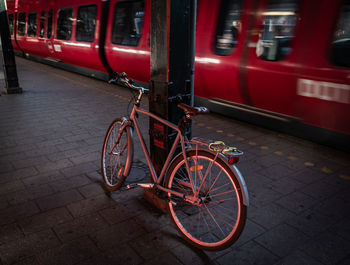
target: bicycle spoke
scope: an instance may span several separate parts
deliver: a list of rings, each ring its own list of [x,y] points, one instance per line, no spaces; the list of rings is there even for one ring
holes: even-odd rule
[[[220,200],[215,200],[215,202],[223,202],[233,200],[237,200],[237,198],[230,198],[226,199]]]
[[[199,190],[198,188],[198,192],[200,192],[201,186],[204,185],[204,189],[206,193],[207,192],[207,188],[205,184],[204,179],[202,176],[201,172],[197,173],[199,174],[199,178],[200,178],[202,185],[201,183]],[[210,175],[211,177],[211,172]],[[210,180],[210,177],[209,178]]]
[[[220,196],[234,192],[236,191],[234,190],[231,190],[224,192],[212,195],[210,195],[211,198],[215,197]]]
[[[112,172],[111,173],[111,178],[113,177],[119,165],[119,161],[120,157],[121,156],[117,155],[116,154],[115,159],[113,163],[115,162],[115,166]],[[113,157],[112,155],[112,159],[113,161]]]
[[[201,212],[200,210],[198,216],[197,230],[197,234],[199,235],[200,233],[199,232],[200,226]]]
[[[211,191],[211,190],[216,183],[219,178],[219,177],[221,174],[223,170],[221,168],[221,170],[217,176],[213,183],[210,187],[206,194],[206,197]]]
[[[202,214],[203,218],[203,220],[204,220],[207,227],[208,233],[208,234],[212,234],[210,235],[214,236],[212,233],[212,232],[206,219],[204,214]]]
[[[209,173],[210,171],[211,173],[211,169],[213,165],[216,160],[216,157],[217,159],[219,153],[217,151],[217,154],[216,154],[214,159],[211,161],[210,162],[209,167],[208,167],[205,175],[204,176],[203,180],[199,189],[199,191],[201,190],[202,186],[204,183]],[[197,193],[196,195],[198,195]]]
[[[206,205],[204,205],[207,210],[207,211],[209,214],[209,215],[220,230],[225,237],[225,234],[219,225],[216,221],[212,214]]]
[[[226,221],[222,218],[218,216],[218,215],[213,212],[211,212],[213,216],[214,216],[218,219],[225,224],[227,224],[225,225],[232,228],[235,226],[230,223]],[[235,224],[236,220],[231,219],[234,221]],[[223,215],[225,215],[224,213]]]
[[[214,189],[209,190],[209,192],[205,195],[207,195],[212,192],[217,191],[222,188],[228,185],[233,185],[229,182],[227,182],[227,183],[220,186]]]
[[[221,205],[216,205],[215,207],[213,205],[212,207],[213,209],[213,213],[216,217],[217,216],[214,212],[215,211],[219,210],[217,209],[216,208],[216,206],[218,206],[224,209],[225,210],[221,211],[221,216],[231,220],[235,223],[237,219],[238,218],[234,218],[233,216],[227,214],[226,212],[227,208],[223,207],[219,206]],[[229,212],[234,213],[232,214],[236,215],[236,213],[231,211]],[[222,221],[224,221],[223,218]],[[218,218],[220,219],[219,216]]]
[[[217,206],[224,209],[228,212],[230,212],[234,214],[236,214],[236,211],[233,211],[233,210],[223,206],[219,203],[216,201],[211,201],[211,203],[213,203]],[[232,199],[234,199],[233,197]]]

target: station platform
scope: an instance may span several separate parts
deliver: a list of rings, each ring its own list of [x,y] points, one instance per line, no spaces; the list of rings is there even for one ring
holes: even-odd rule
[[[264,265],[315,264],[350,264],[350,155],[330,148],[213,114],[196,117],[193,124],[193,135],[222,141],[240,148],[245,154],[237,165],[247,182],[250,200],[247,223],[242,235],[232,247],[220,252],[207,252],[189,246],[180,236],[172,225],[169,217],[146,202],[141,189],[118,192],[108,196],[102,186],[100,171],[100,160],[102,145],[107,128],[114,119],[126,115],[131,91],[104,82],[16,57],[17,67],[22,94],[0,95],[0,264],[32,265],[77,264],[81,265],[100,264],[232,264],[239,265],[260,264]],[[143,179],[149,176],[140,148],[136,141],[135,160],[130,177]],[[148,119],[140,122],[147,137]],[[143,107],[147,108],[147,99],[143,99]],[[0,86],[5,86],[0,78]]]

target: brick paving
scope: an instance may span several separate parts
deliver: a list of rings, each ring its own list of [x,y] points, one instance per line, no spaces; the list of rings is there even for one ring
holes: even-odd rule
[[[241,237],[231,248],[218,252],[206,252],[191,247],[181,238],[172,225],[168,216],[147,203],[140,189],[107,194],[101,186],[100,165],[100,154],[105,133],[111,121],[115,118],[125,115],[130,96],[130,91],[103,82],[22,59],[17,57],[20,84],[25,93],[18,95],[1,95],[0,103],[0,264],[49,264],[221,264],[277,264],[281,265],[298,264],[350,264],[350,155],[339,151],[213,114],[195,118],[193,130],[194,135],[223,140],[242,149],[245,153],[238,166],[245,177],[248,186],[251,204],[249,208],[246,227]],[[140,179],[149,177],[137,141],[135,147],[135,162],[131,176]],[[147,133],[149,120],[141,118],[142,130]],[[147,99],[143,104],[147,109]],[[0,84],[3,88],[3,79]]]

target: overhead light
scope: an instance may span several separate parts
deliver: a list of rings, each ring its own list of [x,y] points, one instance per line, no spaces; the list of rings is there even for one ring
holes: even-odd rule
[[[261,13],[265,16],[288,16],[295,15],[296,13],[292,11],[269,11]]]

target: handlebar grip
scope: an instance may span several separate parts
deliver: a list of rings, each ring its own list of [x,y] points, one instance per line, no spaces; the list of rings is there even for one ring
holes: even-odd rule
[[[107,82],[110,83],[116,83],[119,81],[123,83],[130,88],[139,91],[137,90],[141,90],[144,92],[148,92],[149,90],[143,87],[139,87],[134,85],[135,83],[136,82],[132,79],[127,78],[127,74],[124,72],[120,74],[121,73],[115,72],[111,74],[112,78]]]
[[[109,80],[108,81],[109,84],[116,83],[117,81],[117,79],[113,78]]]

